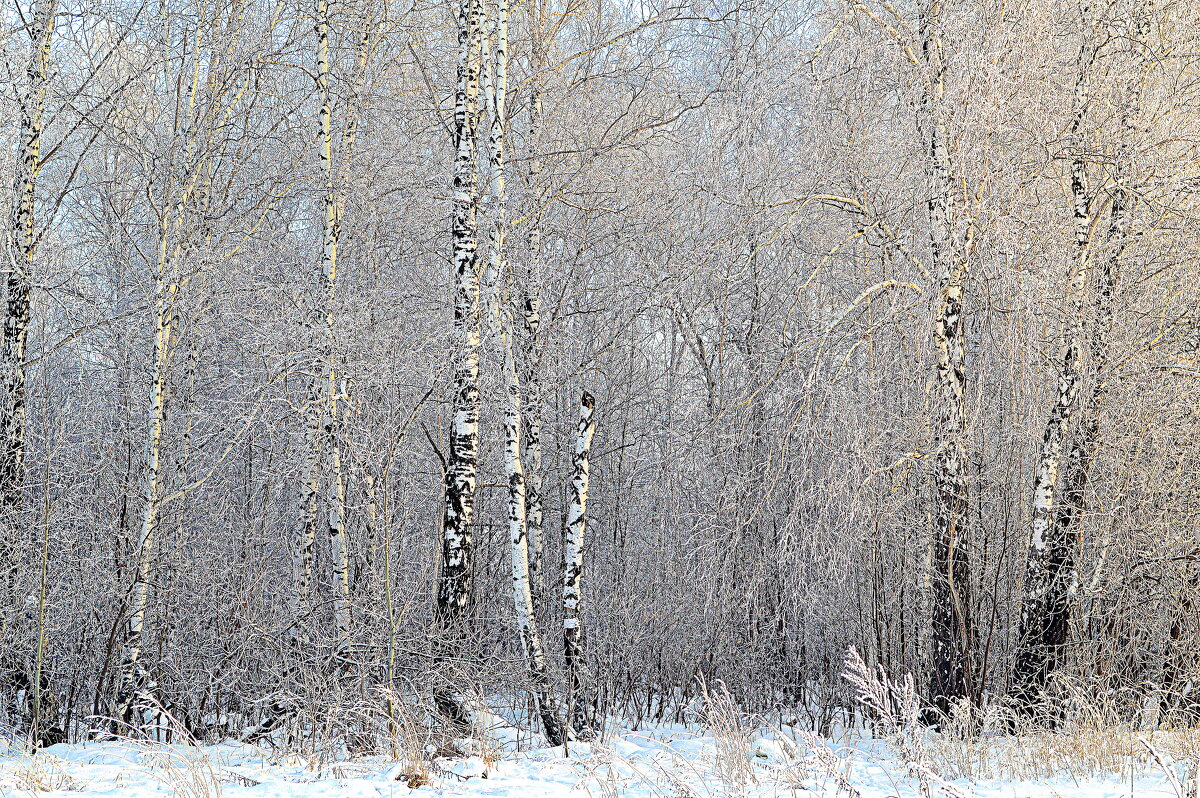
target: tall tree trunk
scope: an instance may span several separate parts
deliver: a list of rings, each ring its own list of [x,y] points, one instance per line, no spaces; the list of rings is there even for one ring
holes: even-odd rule
[[[341,230],[342,205],[335,186],[336,180],[332,146],[332,94],[330,84],[329,34],[329,0],[317,0],[317,81],[321,105],[319,113],[319,152],[325,185],[322,235],[321,272],[324,283],[324,337],[322,357],[325,391],[321,404],[323,445],[325,478],[326,526],[331,545],[335,587],[334,605],[337,653],[342,654],[349,642],[351,615],[349,552],[345,522],[345,482],[341,459],[340,423],[338,403],[341,394],[335,356],[338,249]]]
[[[544,514],[542,492],[542,394],[539,339],[541,292],[543,199],[545,192],[541,151],[543,123],[542,105],[544,56],[542,0],[531,0],[527,12],[530,18],[531,68],[527,141],[529,165],[527,191],[528,219],[527,246],[524,273],[518,283],[522,319],[521,352],[521,376],[525,394],[523,413],[523,459],[526,469],[527,496],[526,500],[531,580],[536,600],[544,586]]]
[[[318,153],[324,182],[322,228],[319,274],[321,298],[311,326],[322,328],[321,341],[313,360],[309,399],[304,414],[306,448],[299,546],[294,554],[295,590],[292,600],[292,630],[288,641],[294,649],[301,649],[309,642],[316,547],[319,528],[323,525],[330,541],[334,582],[335,669],[345,666],[344,654],[350,643],[352,618],[350,551],[346,523],[347,476],[342,457],[343,446],[341,417],[338,404],[347,394],[346,378],[338,374],[336,357],[338,257],[345,197],[339,186],[339,170],[333,158],[333,99],[329,41],[331,34],[328,0],[316,0],[314,29],[318,99]],[[298,707],[285,697],[277,697],[269,706],[261,722],[241,738],[250,742],[267,736],[298,711]],[[351,161],[358,124],[357,91],[347,103],[340,142],[343,167]],[[355,63],[354,86],[361,79],[371,42],[371,19],[366,18]],[[283,681],[293,677],[295,666],[286,672]]]
[[[1133,198],[1126,186],[1129,154],[1123,143],[1114,172],[1105,255],[1094,278],[1089,268],[1076,287],[1083,288],[1085,277],[1094,280],[1094,301],[1090,332],[1084,328],[1082,298],[1076,308],[1080,338],[1086,338],[1092,380],[1081,406],[1078,422],[1067,453],[1061,477],[1061,500],[1056,507],[1050,500],[1041,510],[1035,506],[1035,523],[1022,606],[1020,633],[1013,675],[1013,689],[1018,708],[1029,712],[1046,686],[1050,675],[1062,665],[1062,658],[1068,640],[1071,598],[1078,580],[1075,559],[1090,472],[1098,450],[1100,438],[1100,411],[1106,391],[1110,336],[1113,320],[1113,302],[1121,258],[1128,243]],[[1075,393],[1080,380],[1077,363],[1084,343],[1080,340],[1072,356],[1074,385],[1069,386]],[[1127,143],[1134,132],[1128,108],[1122,115],[1122,141]],[[1080,220],[1077,195],[1077,237],[1086,235],[1092,220]],[[1081,256],[1090,259],[1090,242],[1085,242]]]
[[[945,92],[946,67],[941,27],[942,0],[932,0],[922,21],[922,48],[927,81],[924,102],[933,189],[929,204],[932,260],[940,287],[934,321],[933,336],[937,368],[937,380],[932,429],[934,452],[934,499],[931,622],[932,669],[929,692],[933,707],[945,716],[956,700],[972,696],[974,689],[970,662],[972,637],[970,579],[966,526],[971,515],[964,466],[963,439],[965,430],[963,289],[974,240],[973,221],[963,217],[949,146]]]
[[[39,172],[44,111],[56,7],[55,0],[45,0],[36,7],[30,30],[31,45],[27,68],[27,86],[18,104],[19,125],[15,163],[15,173],[8,228],[3,247],[6,297],[3,337],[0,341],[0,447],[0,566],[3,570],[4,610],[0,617],[0,632],[15,621],[13,610],[23,605],[17,592],[24,545],[21,532],[25,470],[26,374],[25,364],[30,313],[30,299],[37,234],[35,219],[36,185]],[[32,684],[24,662],[7,658],[3,665],[5,688],[12,690],[16,703],[12,720],[19,735],[25,733],[33,717],[26,699]]]
[[[508,528],[510,541],[514,607],[532,689],[547,741],[552,746],[562,745],[566,737],[548,670],[544,643],[536,618],[532,592],[525,510],[526,494],[520,447],[521,411],[521,392],[513,354],[511,328],[501,331],[507,399],[504,418],[505,460],[508,483]],[[497,0],[502,7],[508,0]]]
[[[5,252],[6,288],[5,317],[0,351],[2,355],[0,433],[3,448],[0,452],[0,517],[5,574],[8,590],[13,591],[19,567],[20,537],[20,519],[25,471],[26,371],[25,362],[30,313],[31,282],[37,239],[35,220],[36,185],[40,167],[42,131],[56,8],[56,0],[43,0],[37,6],[30,30],[31,50],[27,66],[27,86],[18,106],[20,125],[15,163],[16,171]]]
[[[1068,528],[1055,523],[1056,490],[1067,426],[1076,406],[1080,380],[1080,361],[1087,331],[1085,299],[1091,285],[1093,211],[1079,131],[1088,106],[1089,75],[1096,49],[1089,41],[1081,53],[1073,103],[1074,111],[1068,131],[1077,149],[1071,163],[1071,191],[1073,202],[1075,248],[1070,288],[1071,302],[1064,345],[1060,356],[1057,395],[1046,422],[1034,482],[1030,546],[1026,562],[1018,640],[1013,672],[1013,696],[1017,710],[1031,716],[1051,674],[1059,667],[1069,625],[1069,595],[1075,583],[1075,548]]]
[[[128,614],[122,639],[122,655],[118,673],[117,710],[113,720],[127,725],[135,723],[139,710],[139,694],[148,684],[147,673],[140,661],[145,641],[144,628],[154,570],[157,529],[163,497],[162,470],[164,439],[167,424],[171,361],[176,347],[177,306],[184,279],[184,263],[191,249],[186,227],[186,219],[198,193],[203,203],[211,188],[211,174],[207,172],[211,153],[201,154],[200,130],[185,130],[181,176],[169,175],[164,188],[156,256],[153,268],[155,287],[154,321],[155,331],[145,463],[142,482],[143,513],[134,555],[134,576],[128,593]],[[193,73],[186,100],[189,113],[195,109],[200,85],[198,71]],[[198,214],[204,217],[205,209],[201,206]]]
[[[518,628],[539,716],[548,741],[553,746],[562,745],[565,735],[549,676],[544,645],[536,617],[532,590],[526,508],[527,496],[521,444],[522,416],[521,386],[515,361],[510,308],[497,291],[493,316],[502,353],[506,400],[504,415],[505,468],[508,482],[508,519],[514,606]],[[488,142],[491,172],[491,191],[493,199],[489,270],[502,287],[508,272],[505,256],[507,229],[506,166],[505,154],[508,33],[509,13],[508,0],[496,0],[495,19],[491,21],[489,38],[492,45],[491,69],[485,69],[485,94],[488,104],[490,123]]]
[[[1068,450],[1061,478],[1061,501],[1055,509],[1046,534],[1046,540],[1058,542],[1065,547],[1060,556],[1070,556],[1078,546],[1081,519],[1086,507],[1086,493],[1091,471],[1100,443],[1100,412],[1108,386],[1109,339],[1113,322],[1113,303],[1121,258],[1127,245],[1132,215],[1132,197],[1124,185],[1126,168],[1121,159],[1117,165],[1112,193],[1109,225],[1106,244],[1108,250],[1095,277],[1093,314],[1088,343],[1091,383],[1081,407],[1078,422]],[[1074,562],[1065,560],[1058,565],[1064,576],[1058,587],[1068,593],[1075,588]],[[1063,609],[1060,629],[1056,632],[1065,640],[1069,606]]]
[[[472,530],[477,472],[479,413],[480,288],[477,267],[477,137],[481,48],[481,0],[460,0],[456,15],[459,45],[454,123],[453,208],[451,227],[454,291],[454,391],[445,478],[445,498],[442,531],[442,550],[435,613],[443,664],[464,652],[467,634],[467,612],[472,590]],[[457,690],[453,686],[454,674],[446,673],[446,681],[452,685],[438,691],[435,701],[446,718],[460,727],[469,726],[470,717]]]
[[[165,221],[160,234],[158,262],[156,266],[155,336],[147,444],[142,487],[143,512],[136,545],[134,578],[129,592],[128,613],[124,629],[115,721],[137,728],[138,692],[146,681],[147,672],[140,661],[144,644],[144,626],[153,574],[155,540],[162,498],[162,454],[168,409],[169,369],[174,347],[175,307],[180,285],[167,274],[173,260],[169,251],[169,230]],[[181,206],[177,214],[183,215]]]
[[[1123,146],[1114,171],[1109,224],[1106,242],[1106,255],[1096,276],[1094,313],[1089,341],[1089,357],[1093,380],[1082,409],[1080,421],[1068,455],[1068,466],[1063,477],[1063,502],[1055,518],[1054,535],[1068,535],[1084,510],[1084,492],[1099,441],[1099,410],[1108,387],[1107,375],[1109,344],[1113,321],[1113,305],[1120,264],[1129,241],[1134,199],[1126,184],[1130,157],[1127,146]],[[1128,141],[1134,133],[1131,115],[1127,111],[1122,118],[1122,139]]]
[[[574,730],[579,737],[585,739],[595,734],[594,694],[584,647],[585,639],[581,619],[583,556],[587,517],[587,503],[590,474],[590,453],[595,431],[594,397],[584,390],[581,395],[580,412],[573,461],[572,491],[564,543],[563,568],[563,616],[564,653],[569,686],[568,705]]]
[[[345,653],[350,643],[352,616],[350,556],[346,524],[346,481],[341,454],[342,446],[339,437],[340,424],[337,395],[330,395],[329,400],[329,411],[326,423],[329,456],[327,485],[329,494],[327,525],[331,548],[335,590],[334,615],[336,638],[336,656],[340,657]]]

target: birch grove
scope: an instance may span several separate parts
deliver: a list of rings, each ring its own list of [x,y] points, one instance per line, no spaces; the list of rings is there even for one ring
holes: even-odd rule
[[[415,728],[449,752],[498,715],[552,746],[604,739],[613,722],[691,722],[720,683],[742,710],[824,733],[864,722],[841,668],[851,648],[898,680],[911,673],[929,727],[1024,733],[1097,719],[1146,731],[1200,722],[1197,522],[1200,317],[1196,142],[1200,36],[1193,5],[1124,0],[1101,8],[1064,0],[1035,3],[606,4],[585,0],[473,0],[417,5],[377,0],[166,0],[155,4],[29,0],[2,11],[0,109],[12,120],[0,142],[6,208],[0,476],[6,601],[0,633],[0,719],[28,746],[109,736],[244,741],[296,751],[320,741],[380,752]]]

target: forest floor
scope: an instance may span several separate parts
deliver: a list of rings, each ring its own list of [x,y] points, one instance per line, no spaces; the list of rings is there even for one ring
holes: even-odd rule
[[[943,780],[930,768],[910,770],[883,741],[862,739],[841,744],[769,730],[735,733],[664,725],[650,730],[615,729],[604,742],[563,748],[517,750],[518,738],[501,730],[471,756],[437,759],[414,768],[387,757],[295,756],[239,744],[192,746],[123,741],[52,746],[35,756],[9,754],[0,759],[0,796],[111,796],[115,798],[369,798],[413,795],[515,798],[578,796],[645,798],[757,798],[761,796],[899,798],[922,795],[915,772],[925,772],[930,795],[949,798],[1182,798],[1193,794],[1181,767],[1166,765],[1179,775],[1172,779],[1164,768],[1130,753],[1129,766],[1104,770],[1065,764],[1061,769],[1043,761],[1044,775],[1033,780],[977,775]]]

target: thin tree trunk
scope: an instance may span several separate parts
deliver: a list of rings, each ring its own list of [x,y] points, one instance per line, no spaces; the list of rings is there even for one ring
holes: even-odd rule
[[[1109,342],[1113,321],[1113,306],[1120,263],[1129,241],[1134,198],[1126,186],[1129,156],[1127,148],[1123,146],[1114,171],[1109,227],[1106,240],[1107,252],[1096,278],[1094,318],[1089,343],[1089,358],[1094,380],[1087,397],[1069,455],[1067,472],[1064,476],[1063,503],[1055,522],[1069,530],[1078,520],[1084,508],[1083,493],[1099,439],[1099,409],[1108,386],[1106,373],[1109,359]],[[1131,115],[1127,111],[1122,118],[1122,138],[1127,142],[1134,133]],[[1067,534],[1061,530],[1054,530],[1054,534]]]
[[[173,352],[175,313],[174,308],[180,285],[168,279],[167,271],[171,260],[168,253],[168,232],[164,224],[159,243],[159,258],[156,270],[157,294],[155,306],[155,343],[149,414],[149,427],[143,483],[143,511],[135,552],[135,572],[129,595],[129,609],[123,636],[116,720],[128,725],[136,724],[137,694],[146,681],[147,672],[140,661],[144,643],[144,625],[153,573],[155,539],[162,495],[162,449],[168,409],[169,367]]]
[[[472,530],[477,472],[479,413],[480,288],[477,270],[477,138],[481,45],[481,0],[460,0],[457,9],[458,43],[458,70],[454,122],[453,209],[451,229],[454,282],[454,390],[446,472],[441,561],[435,615],[439,636],[440,658],[444,664],[464,653],[467,634],[467,612],[472,590]],[[469,726],[470,719],[452,673],[444,674],[449,687],[439,690],[435,699],[443,716],[461,728]]]
[[[164,208],[161,216],[156,260],[153,269],[156,291],[154,310],[155,335],[146,452],[142,489],[143,513],[134,555],[134,578],[129,591],[128,614],[122,639],[122,657],[118,672],[117,711],[112,720],[130,725],[137,719],[139,693],[148,685],[148,674],[140,661],[144,645],[144,628],[155,561],[154,551],[162,499],[162,454],[168,414],[169,374],[175,347],[176,309],[182,284],[182,266],[189,249],[184,231],[186,215],[204,173],[204,160],[196,161],[199,142],[196,131],[188,133],[183,160],[185,168],[182,186],[170,177],[164,191]],[[194,73],[187,100],[189,108],[194,108],[199,87],[198,75]],[[207,196],[212,181],[206,179],[201,194]]]
[[[335,359],[335,339],[337,328],[335,309],[338,273],[338,250],[341,228],[342,204],[336,191],[332,144],[332,94],[330,84],[329,34],[329,0],[317,0],[317,81],[321,105],[319,113],[319,154],[325,182],[321,261],[321,272],[324,282],[324,341],[322,357],[324,373],[325,395],[321,404],[323,445],[325,478],[326,524],[331,546],[336,591],[334,605],[337,653],[341,654],[349,643],[351,616],[349,552],[345,522],[345,483],[341,459],[340,422],[338,403],[341,393]]]
[[[1061,477],[1061,500],[1057,507],[1047,508],[1044,532],[1039,541],[1037,527],[1031,546],[1044,545],[1035,564],[1033,551],[1027,574],[1017,654],[1014,669],[1014,692],[1020,706],[1028,708],[1047,685],[1050,675],[1061,666],[1069,634],[1071,602],[1078,580],[1074,554],[1078,551],[1088,480],[1100,443],[1100,411],[1107,388],[1109,340],[1113,322],[1113,304],[1120,263],[1129,240],[1134,198],[1126,185],[1131,159],[1130,146],[1136,132],[1132,115],[1140,103],[1139,72],[1134,69],[1127,80],[1120,120],[1119,147],[1114,166],[1105,256],[1096,275],[1084,275],[1094,281],[1094,301],[1090,331],[1084,327],[1082,303],[1078,308],[1079,336],[1087,338],[1091,383],[1080,408],[1079,419],[1067,453]],[[1095,219],[1081,219],[1080,198],[1076,192],[1076,240],[1088,237]],[[1144,35],[1144,18],[1137,23]],[[1073,185],[1083,181],[1073,175]],[[1082,341],[1075,357],[1082,353]]]
[[[544,643],[536,619],[532,588],[526,511],[527,496],[522,454],[522,396],[513,347],[511,313],[497,291],[493,316],[502,352],[506,399],[504,418],[505,466],[508,483],[508,517],[514,604],[518,628],[539,716],[548,741],[553,746],[561,745],[566,739],[548,672]],[[497,0],[489,38],[492,44],[492,68],[485,71],[485,95],[488,102],[490,125],[488,143],[491,172],[491,191],[494,201],[492,216],[489,270],[501,287],[507,276],[505,253],[507,230],[506,163],[505,157],[508,31],[509,13],[508,0]]]
[[[327,483],[329,487],[328,530],[331,547],[335,586],[334,613],[336,637],[336,656],[343,655],[350,643],[352,616],[350,556],[346,525],[346,483],[341,454],[342,448],[338,435],[340,428],[336,394],[330,397],[330,408],[326,429],[330,454],[328,463],[329,471]]]
[[[525,269],[518,284],[522,319],[521,351],[522,381],[525,392],[525,404],[523,410],[523,459],[526,469],[527,494],[526,503],[529,540],[531,581],[536,599],[542,591],[544,579],[544,518],[542,482],[542,397],[539,332],[540,328],[542,231],[543,163],[541,154],[543,122],[542,107],[544,54],[543,49],[541,0],[531,0],[528,13],[531,20],[531,68],[529,105],[528,150],[529,163],[527,193],[529,210]]]
[[[506,473],[508,480],[508,522],[511,551],[514,605],[520,635],[539,715],[548,743],[552,746],[562,745],[566,737],[549,675],[544,644],[536,619],[532,592],[525,510],[525,484],[520,452],[521,404],[520,386],[513,355],[510,329],[502,332],[506,392],[508,396],[504,419]],[[501,6],[506,5],[507,0],[497,0]]]
[[[564,655],[569,685],[568,704],[575,733],[585,739],[595,734],[594,694],[584,647],[585,639],[581,619],[583,556],[587,517],[587,503],[590,474],[590,453],[595,431],[594,398],[589,392],[583,390],[573,461],[572,492],[567,521],[563,561],[563,614]]]
[[[1089,365],[1093,380],[1080,410],[1080,417],[1068,451],[1061,479],[1061,501],[1052,516],[1052,522],[1047,531],[1047,541],[1063,541],[1071,553],[1078,545],[1081,519],[1086,507],[1086,490],[1100,441],[1100,411],[1108,386],[1109,339],[1113,322],[1113,303],[1120,263],[1126,246],[1132,217],[1131,196],[1124,186],[1124,165],[1119,161],[1114,179],[1116,183],[1112,193],[1109,229],[1107,235],[1108,254],[1103,260],[1096,276],[1092,328],[1089,337]],[[1069,592],[1075,588],[1073,563],[1069,573],[1073,580],[1061,586]],[[1063,624],[1070,619],[1064,615]]]
[[[338,252],[345,199],[338,186],[338,170],[333,157],[333,102],[329,40],[331,33],[328,0],[317,0],[315,14],[317,88],[320,105],[318,113],[318,153],[324,181],[320,269],[322,287],[319,317],[323,337],[314,361],[309,403],[304,413],[306,449],[299,548],[294,555],[296,581],[292,607],[292,633],[288,639],[294,648],[303,648],[309,641],[317,536],[322,522],[330,541],[335,590],[334,603],[335,642],[334,655],[338,668],[345,664],[344,654],[350,644],[352,615],[350,552],[346,522],[347,479],[342,458],[342,426],[338,402],[348,394],[346,380],[336,369]],[[260,724],[243,736],[243,741],[254,741],[268,735],[299,710],[296,704],[280,696],[271,702]],[[358,123],[356,96],[347,103],[344,131],[341,138],[343,166],[351,160]],[[355,81],[361,78],[371,41],[371,27],[369,18],[365,22],[356,60]],[[285,673],[284,681],[291,678],[295,666]]]
[[[311,610],[317,532],[320,504],[322,449],[324,438],[321,433],[320,417],[314,408],[310,408],[305,415],[306,456],[302,503],[301,537],[299,549],[296,553],[297,582],[295,588],[293,611],[296,634],[304,635],[307,627],[307,617]]]
[[[1117,158],[1106,243],[1107,252],[1095,277],[1095,296],[1091,328],[1088,338],[1089,366],[1093,375],[1067,455],[1061,478],[1061,503],[1050,509],[1042,541],[1045,550],[1038,553],[1044,566],[1043,572],[1027,572],[1025,602],[1022,606],[1021,635],[1014,670],[1014,690],[1019,703],[1028,706],[1044,690],[1050,675],[1061,666],[1069,631],[1071,598],[1078,581],[1074,555],[1079,545],[1081,519],[1086,506],[1086,490],[1100,442],[1100,411],[1108,385],[1109,338],[1113,322],[1113,303],[1121,258],[1128,243],[1133,198],[1125,185],[1129,156],[1124,150]],[[1128,141],[1133,132],[1129,112],[1122,115],[1122,141]]]

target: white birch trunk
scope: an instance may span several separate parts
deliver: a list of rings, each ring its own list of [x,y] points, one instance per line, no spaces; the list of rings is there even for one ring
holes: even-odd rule
[[[1068,132],[1079,149],[1072,160],[1070,177],[1074,222],[1074,260],[1070,288],[1071,301],[1065,342],[1058,363],[1059,381],[1056,399],[1047,418],[1034,481],[1030,544],[1025,570],[1018,639],[1013,672],[1013,691],[1019,711],[1031,712],[1051,673],[1057,668],[1068,629],[1069,613],[1069,593],[1074,583],[1074,548],[1065,528],[1056,523],[1056,491],[1066,431],[1077,403],[1080,379],[1079,365],[1086,334],[1085,299],[1091,279],[1093,213],[1079,131],[1088,106],[1089,75],[1096,49],[1089,43],[1081,53],[1073,101],[1073,117]]]
[[[330,541],[335,591],[334,601],[335,645],[333,657],[341,662],[350,641],[352,620],[351,577],[346,522],[346,481],[342,461],[341,429],[338,402],[347,393],[344,381],[337,372],[336,360],[338,253],[344,200],[338,190],[333,148],[333,104],[329,39],[331,34],[328,0],[317,0],[315,11],[315,49],[318,98],[318,155],[323,178],[321,251],[319,256],[320,310],[321,343],[314,359],[309,403],[304,412],[306,452],[302,498],[301,532],[298,550],[294,554],[296,576],[291,641],[302,646],[308,643],[313,603],[315,555],[319,528],[323,525]],[[294,703],[279,696],[269,705],[262,721],[242,738],[251,742],[269,735],[298,710]],[[357,125],[355,104],[351,101],[342,141],[344,161],[350,157]],[[356,64],[359,73],[369,44],[369,25],[365,26]]]
[[[1091,231],[1097,221],[1091,211],[1082,159],[1077,156],[1072,165],[1072,187],[1075,209],[1077,259],[1081,262],[1072,285],[1074,293],[1072,340],[1064,352],[1059,397],[1046,431],[1035,496],[1032,536],[1023,592],[1018,643],[1013,672],[1013,690],[1018,709],[1029,713],[1047,686],[1051,675],[1060,667],[1069,636],[1072,597],[1079,582],[1075,559],[1087,485],[1099,444],[1099,412],[1107,387],[1109,339],[1113,321],[1113,301],[1121,258],[1128,243],[1134,198],[1126,185],[1130,159],[1129,144],[1136,132],[1132,118],[1138,103],[1137,71],[1126,85],[1111,196],[1109,227],[1105,244],[1107,252],[1096,275],[1091,275]],[[1061,501],[1056,503],[1054,491],[1066,424],[1080,389],[1079,363],[1086,342],[1093,379],[1080,409],[1080,417],[1061,471]],[[1077,131],[1086,98],[1086,79],[1095,56],[1094,43],[1081,59],[1081,72],[1076,88],[1077,115],[1071,126]],[[1095,289],[1090,330],[1085,319],[1085,294],[1090,284]],[[1064,416],[1055,430],[1056,415]]]
[[[35,214],[45,100],[56,9],[55,0],[45,0],[36,6],[30,28],[31,47],[26,69],[27,85],[18,103],[19,129],[14,163],[15,173],[7,231],[0,251],[4,259],[6,300],[2,338],[0,342],[0,483],[0,566],[3,570],[3,597],[7,606],[0,616],[0,632],[15,621],[14,610],[22,605],[17,585],[23,559],[22,514],[25,475],[26,371],[25,363],[30,315],[30,293],[37,238]],[[31,684],[24,663],[6,656],[2,664],[5,679],[14,691],[14,731],[20,736],[27,732],[34,715],[27,701]]]
[[[293,614],[294,632],[306,638],[307,618],[312,606],[311,594],[314,575],[315,555],[320,506],[322,450],[324,439],[321,429],[319,415],[311,408],[305,415],[306,456],[303,489],[300,545],[295,557],[297,578],[294,597]]]
[[[168,226],[165,222],[160,233],[158,262],[156,266],[155,337],[151,391],[148,413],[149,423],[142,491],[143,510],[135,552],[135,572],[129,595],[128,615],[124,630],[117,701],[118,709],[116,720],[128,725],[136,724],[138,691],[145,682],[146,673],[140,662],[144,641],[144,625],[153,573],[155,539],[162,497],[162,452],[167,413],[169,367],[173,352],[175,316],[174,306],[178,296],[179,284],[169,279],[168,270],[171,266]],[[183,211],[180,207],[178,213],[181,218]]]
[[[155,286],[154,321],[155,331],[142,491],[143,511],[134,554],[134,576],[128,594],[127,617],[122,637],[114,722],[132,724],[139,720],[141,692],[154,690],[140,661],[145,643],[145,622],[154,575],[156,537],[163,500],[163,450],[168,418],[171,361],[176,347],[176,311],[183,285],[187,280],[185,265],[198,233],[189,227],[189,213],[204,217],[204,205],[212,190],[213,134],[239,101],[246,84],[227,98],[218,117],[207,117],[198,108],[201,91],[211,88],[202,82],[200,68],[193,64],[184,95],[175,98],[181,107],[186,107],[187,118],[177,119],[174,132],[179,151],[177,164],[171,165],[163,187],[156,257],[152,268]],[[165,85],[178,85],[170,73],[171,65],[164,64],[168,72],[163,76]],[[198,46],[193,58],[201,57]]]
[[[965,428],[963,290],[973,239],[973,228],[969,218],[964,226],[949,145],[945,105],[946,65],[941,27],[942,0],[932,0],[922,20],[924,66],[927,72],[924,115],[928,133],[933,190],[929,203],[932,262],[940,286],[933,331],[937,375],[933,422],[935,506],[934,510],[932,596],[932,674],[929,694],[935,709],[947,715],[954,701],[969,696],[973,691],[970,667],[971,628],[968,559],[965,526],[970,515],[962,443]]]
[[[42,131],[56,9],[55,0],[45,0],[38,4],[31,27],[31,50],[26,72],[28,84],[18,106],[20,128],[15,163],[16,171],[6,246],[6,295],[3,337],[0,341],[1,373],[0,435],[3,439],[0,457],[0,521],[3,525],[2,553],[8,589],[13,590],[20,559],[19,528],[25,471],[26,371],[25,363],[30,313],[31,282],[37,239],[35,220],[36,187],[40,166]]]
[[[566,737],[549,676],[544,643],[536,619],[532,592],[525,510],[526,498],[524,476],[521,460],[521,393],[514,360],[510,330],[503,330],[503,355],[507,398],[504,419],[505,458],[509,489],[508,498],[508,527],[511,549],[513,596],[518,628],[540,719],[550,746],[562,745]],[[506,4],[507,0],[499,0],[499,4]]]
[[[336,394],[330,398],[330,410],[327,431],[330,453],[328,483],[329,487],[328,528],[333,563],[335,588],[334,615],[337,644],[336,655],[343,655],[350,642],[352,615],[350,558],[346,526],[346,483],[341,454],[341,443],[338,437],[339,420]]]
[[[594,399],[590,393],[583,390],[573,460],[572,491],[567,520],[563,559],[563,616],[564,652],[569,686],[568,703],[573,729],[580,738],[585,739],[595,734],[594,700],[584,647],[584,634],[581,619],[583,556],[587,517],[587,504],[590,476],[590,453],[595,431]]]
[[[531,66],[528,134],[529,164],[527,194],[529,198],[526,266],[518,284],[522,319],[521,351],[522,381],[525,391],[525,404],[523,410],[523,460],[526,467],[527,496],[526,502],[530,555],[531,582],[536,599],[541,593],[544,576],[544,516],[542,492],[542,401],[539,334],[540,324],[542,228],[543,164],[541,153],[543,120],[542,105],[544,56],[543,52],[541,0],[532,0],[528,13],[531,18]]]
[[[335,587],[334,612],[338,655],[344,651],[349,642],[351,617],[349,551],[345,521],[345,502],[346,490],[341,458],[340,424],[338,401],[341,393],[335,358],[335,342],[337,323],[335,312],[338,272],[338,250],[342,210],[342,204],[336,190],[336,179],[332,147],[332,95],[330,83],[329,33],[329,0],[317,0],[317,80],[320,103],[319,120],[319,154],[325,183],[321,259],[321,273],[324,283],[324,340],[322,358],[324,374],[325,394],[321,403],[323,444],[320,451],[327,458],[323,465],[326,509],[326,526],[331,545]]]
[[[479,381],[480,331],[480,289],[477,268],[478,229],[477,216],[477,138],[482,31],[481,26],[481,0],[460,0],[457,7],[458,59],[454,122],[453,207],[451,228],[454,294],[454,391],[446,468],[441,559],[435,613],[443,662],[461,653],[466,643],[467,612],[472,588],[472,530],[477,472],[480,401]],[[456,726],[469,728],[469,715],[457,689],[443,689],[435,696],[441,713]],[[446,681],[453,684],[454,676],[446,673]]]
[[[1129,239],[1133,197],[1125,186],[1126,154],[1122,154],[1115,171],[1106,244],[1109,253],[1102,259],[1095,281],[1095,295],[1092,324],[1088,342],[1089,365],[1093,380],[1080,409],[1080,417],[1068,451],[1061,481],[1061,497],[1049,535],[1051,539],[1069,541],[1074,538],[1085,507],[1085,496],[1091,468],[1098,450],[1100,438],[1099,412],[1108,387],[1106,374],[1109,358],[1109,342],[1113,321],[1113,305],[1120,262]],[[1075,585],[1073,581],[1066,589],[1074,591]],[[1078,579],[1072,570],[1072,579]]]
[[[562,745],[565,737],[549,678],[544,644],[536,619],[532,588],[526,510],[527,495],[522,456],[522,397],[512,338],[512,315],[497,291],[492,316],[495,320],[497,337],[501,346],[506,398],[504,421],[505,466],[508,483],[508,517],[514,606],[518,628],[539,716],[548,741],[553,746]],[[505,249],[507,230],[506,164],[505,159],[508,31],[509,13],[508,0],[497,0],[491,28],[492,54],[491,68],[485,71],[485,93],[488,103],[490,122],[488,144],[491,172],[492,215],[489,269],[500,287],[507,276]]]

